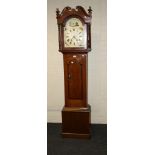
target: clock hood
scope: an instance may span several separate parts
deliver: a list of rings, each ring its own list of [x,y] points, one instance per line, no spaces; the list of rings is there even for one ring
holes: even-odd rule
[[[66,19],[72,17],[70,16],[74,17],[72,16],[78,17],[82,19],[83,19],[84,23],[90,23],[91,21],[92,15],[92,11],[91,7],[89,7],[88,12],[88,14],[82,6],[76,6],[76,8],[72,8],[68,6],[64,8],[61,13],[60,13],[59,9],[56,10],[57,16],[57,20],[58,24],[60,24],[64,23],[64,22]]]

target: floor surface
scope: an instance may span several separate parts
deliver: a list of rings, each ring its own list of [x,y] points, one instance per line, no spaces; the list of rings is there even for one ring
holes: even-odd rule
[[[61,124],[49,123],[47,125],[47,155],[107,155],[107,125],[99,124],[95,124],[91,125],[91,133],[92,131],[91,139],[76,139],[66,138],[62,138],[60,134],[61,132]]]

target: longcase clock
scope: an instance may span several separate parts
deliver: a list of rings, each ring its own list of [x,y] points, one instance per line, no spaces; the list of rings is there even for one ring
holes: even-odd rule
[[[75,7],[77,8],[65,7],[60,14],[59,8],[56,10],[57,22],[58,26],[59,46],[59,51],[63,54],[64,64],[64,72],[65,94],[65,104],[62,110],[62,136],[64,137],[85,138],[89,138],[90,136],[91,112],[91,108],[88,102],[88,52],[91,51],[91,25],[92,11],[90,6],[88,10],[88,14],[84,9],[84,8],[80,6]]]

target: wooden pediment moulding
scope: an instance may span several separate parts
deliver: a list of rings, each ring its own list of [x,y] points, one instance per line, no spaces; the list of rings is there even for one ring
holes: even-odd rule
[[[71,16],[75,16],[75,17],[77,16],[82,18],[80,19],[83,19],[85,23],[89,23],[92,17],[92,10],[90,6],[87,13],[82,6],[76,6],[76,8],[72,8],[68,6],[64,8],[60,14],[60,12],[58,8],[56,9],[56,13],[58,21],[58,24],[62,24],[65,20]]]

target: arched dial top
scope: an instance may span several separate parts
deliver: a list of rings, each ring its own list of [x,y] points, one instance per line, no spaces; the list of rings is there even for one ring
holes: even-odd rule
[[[85,24],[83,24],[79,18],[71,17],[73,18],[71,18],[67,20],[65,25],[64,28],[64,47],[68,48],[81,47],[83,48],[84,47],[85,49],[86,45],[86,29]]]

